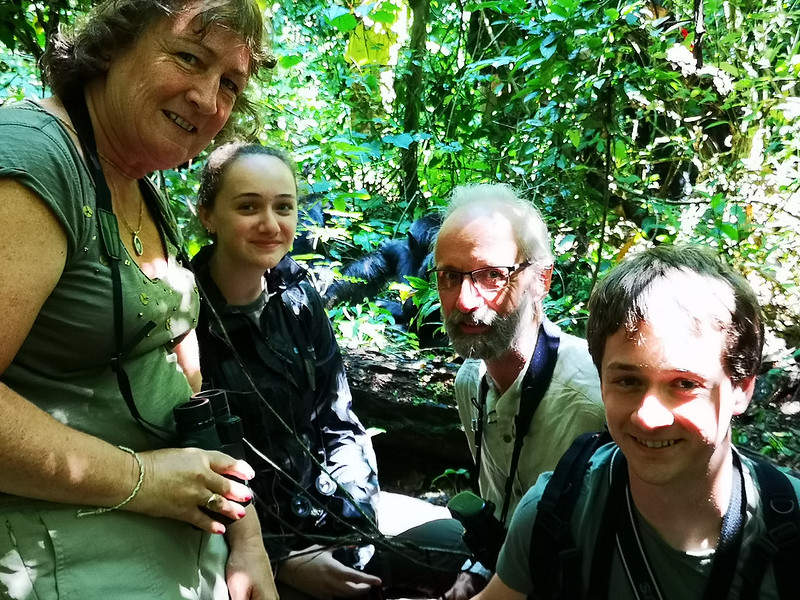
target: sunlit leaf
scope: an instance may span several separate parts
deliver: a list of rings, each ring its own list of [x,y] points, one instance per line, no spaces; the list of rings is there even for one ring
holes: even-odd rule
[[[407,133],[403,133],[398,135],[391,135],[385,136],[381,139],[386,143],[398,147],[408,149],[410,145],[414,142],[413,136]]]

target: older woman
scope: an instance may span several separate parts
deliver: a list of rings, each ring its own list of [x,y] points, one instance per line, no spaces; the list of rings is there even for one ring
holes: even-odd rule
[[[145,175],[151,171],[174,167],[196,156],[216,136],[243,99],[241,95],[251,74],[259,67],[262,24],[256,0],[106,0],[72,37],[56,40],[45,66],[55,96],[41,101],[30,100],[0,109],[0,302],[5,310],[0,336],[0,518],[0,596],[13,599],[160,598],[275,598],[275,591],[256,516],[243,507],[252,492],[225,474],[249,480],[254,474],[249,465],[216,451],[176,448],[172,410],[199,388],[199,361],[193,332],[199,303],[191,274],[180,265],[175,221]]]

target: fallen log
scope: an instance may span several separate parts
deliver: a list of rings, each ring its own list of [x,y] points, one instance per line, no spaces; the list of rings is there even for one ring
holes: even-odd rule
[[[342,351],[353,398],[354,409],[365,427],[375,432],[372,439],[377,454],[380,480],[383,489],[418,495],[431,489],[431,481],[448,470],[469,469],[472,459],[456,408],[453,390],[454,379],[459,365],[441,358],[432,358],[424,353],[386,353],[362,349]],[[452,491],[452,485],[440,479],[434,488]]]

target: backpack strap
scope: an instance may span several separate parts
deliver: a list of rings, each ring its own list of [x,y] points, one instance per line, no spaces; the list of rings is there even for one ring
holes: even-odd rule
[[[523,378],[520,396],[520,404],[518,412],[514,420],[514,429],[516,436],[510,464],[509,473],[505,483],[504,498],[500,519],[501,523],[506,525],[513,491],[513,486],[525,438],[530,430],[533,417],[545,395],[550,385],[558,358],[558,351],[560,344],[560,339],[557,331],[552,333],[546,330],[544,320],[540,325],[536,346],[528,368]]]
[[[607,431],[583,434],[576,439],[560,460],[544,490],[538,505],[529,548],[529,568],[536,599],[547,600],[562,597],[572,599],[580,598],[583,594],[581,575],[580,554],[576,546],[571,532],[570,521],[571,515],[578,498],[589,461],[599,447],[612,440]]]
[[[766,531],[753,545],[742,571],[743,584],[740,598],[757,598],[768,564],[772,563],[774,571],[778,595],[781,600],[797,599],[797,591],[800,586],[800,571],[797,566],[800,562],[800,511],[794,489],[789,479],[771,463],[747,452],[753,465],[760,490]]]

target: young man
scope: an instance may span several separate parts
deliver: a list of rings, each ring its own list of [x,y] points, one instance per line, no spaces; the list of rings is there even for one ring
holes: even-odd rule
[[[600,375],[609,430],[614,442],[600,447],[580,472],[579,494],[567,524],[579,557],[572,577],[530,559],[549,542],[533,533],[542,495],[551,476],[547,473],[524,497],[516,513],[499,560],[496,576],[478,597],[482,600],[523,600],[527,595],[535,598],[562,597],[566,585],[582,582],[569,598],[604,597],[619,600],[646,598],[689,600],[704,598],[777,598],[776,578],[772,569],[748,591],[742,591],[752,572],[745,567],[765,529],[765,509],[762,500],[762,477],[754,479],[754,463],[736,452],[731,441],[731,418],[745,410],[751,397],[763,343],[763,325],[756,297],[746,282],[704,248],[661,246],[642,253],[614,268],[592,295],[587,335],[590,351]],[[786,505],[796,505],[800,482],[765,465],[787,488]],[[551,546],[544,551],[552,557],[559,549]],[[545,591],[549,585],[556,589],[553,597]]]
[[[505,523],[522,497],[542,472],[552,470],[561,456],[579,434],[603,429],[605,419],[600,395],[599,382],[584,340],[568,335],[546,319],[542,303],[549,289],[553,263],[549,234],[540,215],[531,203],[519,199],[511,188],[500,184],[456,187],[435,244],[435,276],[446,328],[455,350],[466,359],[456,378],[455,391],[460,416],[477,464],[481,496],[494,504],[496,516]]]

